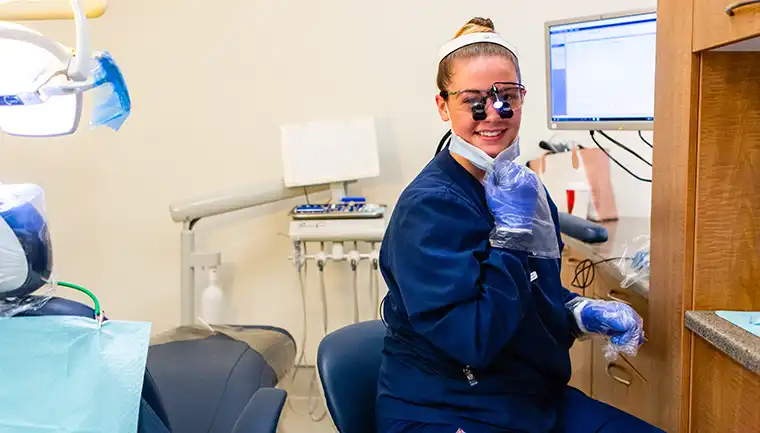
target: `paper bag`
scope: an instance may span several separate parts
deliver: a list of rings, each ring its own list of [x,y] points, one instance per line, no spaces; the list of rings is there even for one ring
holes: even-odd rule
[[[99,330],[97,322],[91,318],[62,316],[42,316],[38,317],[13,317],[0,319],[0,433],[136,433],[139,407],[150,336],[150,323],[106,321]]]
[[[614,220],[618,218],[618,213],[610,175],[609,157],[601,149],[579,149],[574,146],[570,152],[548,153],[529,162],[530,168],[535,171],[548,190],[560,212],[565,212],[594,221],[601,221]]]

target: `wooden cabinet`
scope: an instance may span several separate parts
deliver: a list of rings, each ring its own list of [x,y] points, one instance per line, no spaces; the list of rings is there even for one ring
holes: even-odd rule
[[[635,293],[629,289],[620,287],[621,281],[612,277],[609,273],[604,271],[604,268],[598,266],[595,275],[594,281],[592,285],[593,289],[593,296],[599,299],[622,302],[629,305],[642,317],[645,333],[649,333],[648,301],[647,299]]]
[[[596,399],[618,408],[649,422],[653,422],[656,418],[657,406],[652,384],[660,376],[654,367],[652,346],[645,342],[635,356],[620,355],[616,361],[608,362],[604,355],[605,340],[595,338],[577,342],[571,350],[571,358],[573,365],[573,375],[570,384]],[[648,310],[648,299],[628,289],[620,287],[620,275],[609,269],[610,263],[596,265],[590,285],[583,290],[572,286],[577,266],[585,260],[599,260],[599,257],[587,257],[566,244],[563,254],[562,271],[562,279],[564,286],[586,297],[621,302],[631,305],[643,318],[647,334]]]
[[[693,375],[700,379],[693,382],[692,397],[691,433],[738,432],[760,432],[760,376],[751,372],[701,338],[694,336],[694,367]]]
[[[699,51],[725,45],[760,35],[760,0],[753,1],[729,0],[694,0],[694,8],[693,51]],[[727,12],[727,8],[733,12]]]
[[[644,345],[635,357],[621,357],[613,363],[606,362],[603,350],[604,340],[590,339],[576,342],[570,352],[572,364],[572,377],[570,384],[590,396],[641,417],[646,420],[650,420],[651,401],[647,375],[656,376],[651,371],[650,355]],[[632,306],[644,318],[646,331],[646,318],[648,311],[646,298],[620,287],[620,279],[613,277],[604,264],[595,266],[594,276],[590,286],[583,289],[572,286],[577,267],[582,261],[590,259],[567,245],[563,253],[562,271],[561,275],[563,286],[585,297],[623,302]]]
[[[598,400],[604,402],[649,422],[653,419],[652,410],[656,409],[650,404],[652,400],[652,392],[650,384],[651,378],[646,376],[651,372],[646,370],[642,371],[632,363],[633,360],[642,361],[642,357],[647,357],[645,344],[636,357],[629,358],[624,356],[619,356],[617,360],[609,362],[605,359],[603,350],[606,343],[601,340],[595,340],[593,350],[592,387],[593,397]],[[647,362],[639,362],[643,366],[647,366]]]
[[[570,354],[572,366],[572,376],[569,384],[588,395],[591,395],[592,341],[577,341],[570,350]],[[585,258],[570,247],[566,245],[563,254],[561,274],[561,279],[565,287],[581,295],[585,295],[584,290],[572,286],[576,266]]]
[[[760,432],[760,378],[687,330],[683,324],[686,310],[756,310],[760,305],[760,205],[757,199],[760,186],[760,58],[760,39],[749,39],[760,37],[760,2],[745,2],[730,15],[726,13],[727,6],[735,0],[670,0],[658,2],[654,143],[653,157],[649,321],[651,330],[647,344],[648,383],[655,398],[654,424],[670,433]]]
[[[585,341],[577,341],[571,349],[570,354],[572,365],[572,376],[569,385],[576,388],[581,391],[590,396],[592,395],[592,353],[593,349],[591,340]]]

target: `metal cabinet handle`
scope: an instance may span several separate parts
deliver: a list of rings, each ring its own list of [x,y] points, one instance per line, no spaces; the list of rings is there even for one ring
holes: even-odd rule
[[[615,292],[614,290],[610,290],[607,295],[608,299],[626,304],[632,306],[632,304],[631,303],[613,295]]]
[[[727,6],[725,10],[725,13],[730,16],[734,16],[737,9],[750,5],[755,4],[760,4],[760,0],[745,0],[741,1],[738,1]]]
[[[614,364],[608,364],[606,368],[606,371],[608,375],[618,382],[626,386],[631,386],[631,381],[621,378],[612,373],[611,370],[612,367],[617,366]]]

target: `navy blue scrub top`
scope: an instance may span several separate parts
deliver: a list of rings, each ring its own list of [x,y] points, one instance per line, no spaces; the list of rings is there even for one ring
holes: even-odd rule
[[[380,268],[389,290],[382,307],[382,314],[388,328],[378,384],[377,417],[430,423],[461,424],[481,423],[507,431],[547,432],[554,425],[560,398],[571,376],[569,352],[577,328],[564,303],[576,296],[561,285],[559,260],[538,259],[527,253],[490,247],[488,236],[495,223],[488,208],[482,184],[453,159],[448,150],[444,148],[401,193],[389,222],[380,253]],[[561,249],[557,210],[552,201],[551,208]]]

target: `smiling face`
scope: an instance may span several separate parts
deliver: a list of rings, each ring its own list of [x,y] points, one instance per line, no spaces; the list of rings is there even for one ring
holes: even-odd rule
[[[486,100],[486,119],[478,121],[473,119],[472,103],[474,99],[464,94],[458,93],[445,98],[439,95],[435,96],[441,120],[451,121],[452,132],[464,140],[486,152],[489,156],[494,157],[510,146],[519,133],[522,112],[521,107],[515,111],[511,119],[502,119],[493,105],[494,101],[492,97]],[[486,55],[482,56],[457,58],[453,60],[451,81],[446,90],[450,92],[460,92],[466,90],[477,90],[486,91],[492,88],[494,83],[519,81],[515,65],[509,58],[497,55]]]

